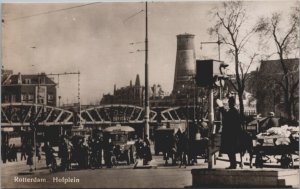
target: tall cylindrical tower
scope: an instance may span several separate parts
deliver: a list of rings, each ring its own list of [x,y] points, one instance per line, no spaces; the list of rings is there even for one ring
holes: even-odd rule
[[[196,35],[184,33],[186,34],[183,34],[177,35],[177,52],[176,57],[175,74],[174,79],[173,92],[171,92],[175,95],[179,93],[184,93],[184,91],[187,91],[187,87],[192,85],[193,81],[192,76],[194,76],[195,75],[196,59],[194,41],[194,36]]]

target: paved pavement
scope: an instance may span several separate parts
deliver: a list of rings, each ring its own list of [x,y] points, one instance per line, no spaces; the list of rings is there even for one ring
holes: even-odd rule
[[[199,159],[197,165],[179,168],[178,166],[165,166],[162,156],[153,156],[153,160],[151,164],[156,165],[156,169],[133,169],[133,165],[128,166],[126,165],[122,165],[110,169],[106,168],[91,170],[92,169],[82,170],[75,170],[64,172],[50,173],[49,169],[46,169],[44,157],[40,162],[37,163],[37,170],[31,175],[19,175],[21,174],[28,173],[29,168],[26,164],[26,161],[10,162],[1,165],[1,176],[2,188],[180,188],[192,186],[192,180],[191,169],[198,168],[207,168],[207,164],[203,159]],[[224,155],[218,159],[214,168],[224,168],[230,166],[226,155]],[[280,169],[274,158],[271,162],[267,163],[265,169]],[[41,182],[20,182],[15,179],[26,179],[31,178],[42,181],[46,181],[45,183]],[[244,170],[250,169],[248,165],[244,166]],[[72,180],[80,182],[66,182]],[[299,168],[299,161],[297,168]]]

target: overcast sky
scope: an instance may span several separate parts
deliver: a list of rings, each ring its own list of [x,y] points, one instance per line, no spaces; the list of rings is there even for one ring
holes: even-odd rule
[[[2,16],[6,22],[2,25],[3,45],[3,65],[5,69],[11,69],[16,73],[20,72],[24,74],[45,72],[46,73],[80,72],[80,87],[82,103],[86,104],[93,103],[101,99],[103,93],[112,93],[114,83],[118,88],[128,85],[130,80],[134,82],[136,74],[140,74],[141,82],[144,83],[144,65],[145,57],[144,52],[128,53],[137,49],[144,50],[144,43],[138,43],[134,45],[129,44],[133,42],[142,42],[145,38],[145,12],[139,12],[145,8],[145,3],[140,2],[106,3],[96,3],[71,9],[67,8],[88,4],[87,3],[77,4],[71,3],[33,4],[25,3],[3,4],[2,9]],[[208,35],[207,30],[213,24],[208,15],[208,11],[214,7],[220,5],[219,1],[201,1],[197,2],[148,2],[149,30],[149,85],[161,84],[164,91],[170,93],[173,86],[176,52],[176,35],[186,33],[195,34],[195,41],[196,57],[201,58],[205,57],[218,59],[217,45],[203,45],[202,51],[199,43],[207,41],[217,41]],[[246,4],[254,21],[259,15],[269,15],[274,11],[288,12],[290,7],[298,1],[253,1]],[[60,76],[58,92],[62,97],[62,103],[76,102],[78,85],[78,79],[76,75]],[[55,10],[67,9],[61,12]],[[224,52],[221,57],[225,57]]]

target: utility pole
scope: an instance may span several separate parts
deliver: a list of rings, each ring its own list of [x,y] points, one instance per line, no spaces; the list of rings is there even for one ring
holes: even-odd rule
[[[141,50],[139,49],[135,51],[128,53],[132,53],[145,51],[145,85],[144,108],[145,114],[144,118],[145,122],[144,129],[144,139],[146,134],[147,135],[149,136],[150,131],[149,120],[150,109],[149,104],[149,86],[148,67],[148,4],[147,0],[145,2],[145,42],[144,40],[145,46],[145,50]],[[142,12],[144,10],[142,10],[129,17],[124,21],[126,21],[136,15]],[[133,42],[129,44],[132,45],[140,43],[144,43],[142,42],[137,42],[133,43]]]
[[[65,75],[77,75],[78,77],[78,97],[77,95],[79,109],[79,113],[80,127],[81,125],[80,113],[81,111],[81,106],[80,91],[80,71],[76,72],[71,72],[57,73],[53,73],[47,74],[48,76],[52,75],[53,76],[57,76],[58,78],[57,86],[58,85],[59,87],[59,80],[60,76]],[[61,101],[61,97],[59,94],[58,99],[58,106],[60,107],[61,104],[59,103],[61,103],[60,99]],[[63,135],[63,130],[61,126],[61,132]],[[68,101],[68,99],[66,100]],[[66,103],[68,104],[68,102]]]
[[[148,47],[148,9],[147,0],[146,0],[145,5],[145,12],[146,10],[145,19],[145,130],[144,135],[148,135],[149,137],[149,132],[150,128],[149,127],[149,115],[150,113],[149,100],[148,87],[149,89],[148,82]]]
[[[214,111],[213,102],[214,98],[213,91],[213,87],[210,87],[209,90],[209,96],[208,100],[209,106],[209,116],[208,114],[210,129],[210,143],[208,151],[208,169],[212,169],[213,167],[213,158],[216,163],[215,154],[211,154],[212,147],[215,145],[213,140],[215,140],[216,129],[214,117]],[[220,38],[218,33],[218,40],[214,42],[201,42],[201,47],[202,49],[202,44],[217,44],[218,46],[218,57],[219,61],[221,61],[220,48],[220,47],[223,42],[220,41]],[[222,84],[219,89],[219,98],[222,99]],[[220,131],[222,127],[222,116],[220,112]]]

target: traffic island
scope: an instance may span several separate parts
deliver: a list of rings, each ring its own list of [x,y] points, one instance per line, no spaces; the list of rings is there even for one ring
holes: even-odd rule
[[[191,169],[192,177],[192,186],[197,188],[201,187],[218,188],[227,188],[231,187],[238,188],[264,187],[274,188],[275,187],[288,187],[299,188],[299,171],[297,170],[279,169],[281,170],[265,170],[249,169],[245,170],[237,169]]]

